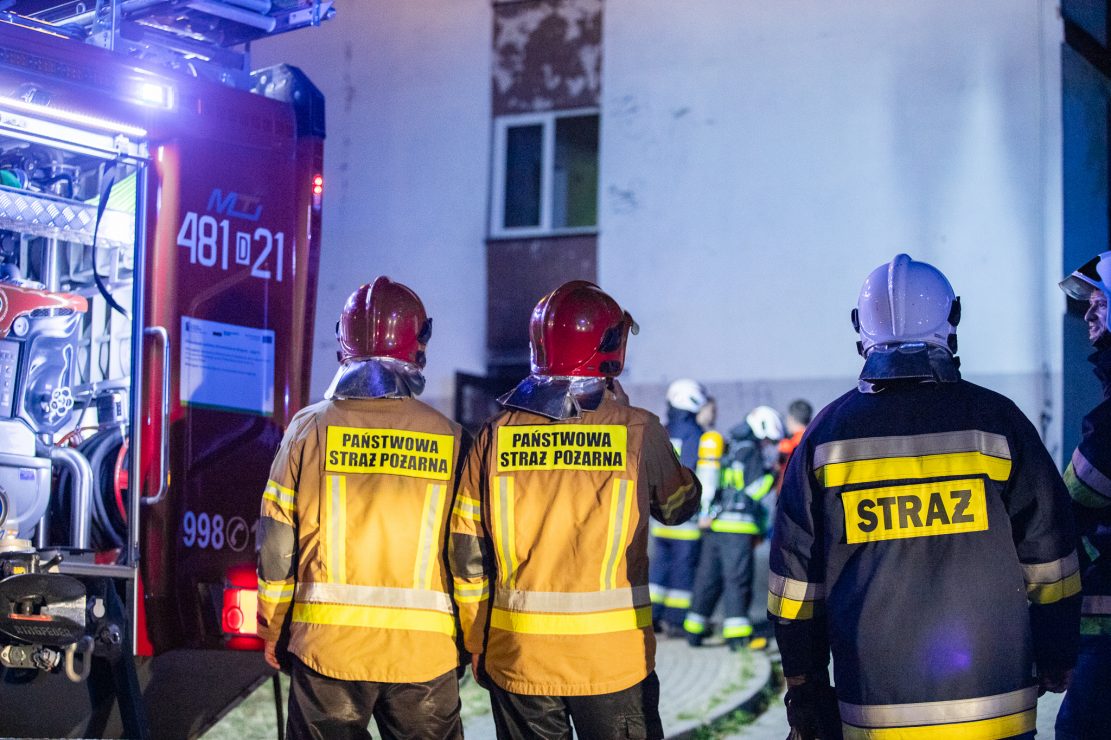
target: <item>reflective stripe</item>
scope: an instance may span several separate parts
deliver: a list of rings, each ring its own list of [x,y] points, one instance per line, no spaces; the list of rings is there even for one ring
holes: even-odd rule
[[[626,539],[628,534],[633,497],[631,489],[634,485],[628,480],[619,479],[613,481],[609,511],[609,529],[610,534],[602,564],[602,569],[599,582],[601,590],[611,590],[616,588],[617,571],[624,552]]]
[[[650,588],[642,586],[591,592],[545,592],[498,589],[493,600],[495,607],[518,612],[544,612],[562,614],[583,614],[624,609],[634,609],[648,606],[651,602]]]
[[[1111,635],[1111,617],[1107,616],[1090,616],[1084,615],[1080,621],[1080,635],[1101,636]]]
[[[422,513],[422,522],[414,568],[414,586],[418,589],[431,589],[432,585],[435,559],[442,547],[441,528],[445,498],[445,487],[441,484],[427,484]]]
[[[1104,509],[1111,506],[1111,499],[1101,494],[1078,477],[1075,470],[1074,464],[1070,461],[1063,475],[1063,479],[1071,497],[1078,505],[1093,509]]]
[[[661,507],[664,518],[670,518],[671,514],[678,510],[683,504],[687,495],[693,488],[693,484],[685,486],[682,486],[671,495]]]
[[[816,447],[812,463],[815,470],[827,465],[867,459],[909,457],[965,452],[979,452],[992,457],[1011,460],[1009,445],[1005,436],[976,430],[916,435],[862,438],[824,443]]]
[[[1023,564],[1022,566],[1028,597],[1033,603],[1046,604],[1055,602],[1079,592],[1080,588],[1079,564],[1075,550],[1063,558],[1047,563]]]
[[[1098,595],[1096,596],[1084,596],[1082,600],[1081,614],[1085,615],[1111,615],[1111,595]]]
[[[481,505],[479,501],[459,494],[457,497],[453,509],[453,515],[477,522],[482,522],[481,511]]]
[[[455,601],[459,603],[473,603],[482,601],[488,599],[490,594],[488,580],[484,579],[479,583],[474,584],[460,581],[456,578],[454,593]]]
[[[326,581],[336,583],[346,583],[346,476],[338,475],[328,475],[326,481],[326,492],[321,498],[322,509],[320,546]]]
[[[993,480],[1006,481],[1010,478],[1011,461],[985,455],[977,452],[913,457],[883,458],[827,465],[815,472],[819,481],[825,487],[835,487],[853,484],[942,477],[966,477],[984,475]]]
[[[664,600],[666,592],[666,587],[657,584],[651,583],[649,585],[650,599],[653,604],[662,604]]]
[[[395,607],[415,609],[422,609],[452,613],[452,607],[449,595],[440,591],[373,586],[364,586],[342,583],[301,582],[296,587],[296,598],[299,603],[327,603],[366,606]]]
[[[293,490],[282,486],[269,479],[264,490],[263,497],[265,500],[269,500],[277,504],[280,509],[291,515],[296,512],[296,507],[295,494]]]
[[[1055,583],[1078,571],[1079,567],[1076,551],[1072,551],[1066,556],[1050,562],[1029,564],[1022,564],[1022,568],[1025,580],[1028,584],[1035,583]]]
[[[756,535],[761,534],[762,530],[755,522],[741,521],[717,518],[712,521],[710,527],[711,531],[722,533],[743,534]]]
[[[1073,453],[1071,461],[1074,471],[1079,480],[1099,494],[1111,499],[1111,480],[1094,466],[1077,448]]]
[[[652,626],[651,607],[608,612],[598,612],[586,614],[546,614],[526,613],[509,611],[495,607],[491,610],[490,621],[490,628],[519,633],[575,635],[600,634],[633,630]]]
[[[745,493],[754,501],[760,501],[773,489],[775,478],[772,474],[767,474],[759,480],[759,486],[750,492],[746,486]]]
[[[702,615],[694,613],[688,613],[685,618],[683,625],[685,631],[692,634],[699,635],[704,634],[707,618]]]
[[[687,609],[691,606],[692,592],[688,590],[683,590],[673,589],[666,592],[663,602],[665,607],[670,608]]]
[[[1081,578],[1079,572],[1075,572],[1062,580],[1051,584],[1027,584],[1027,596],[1032,603],[1044,605],[1053,603],[1080,593],[1081,589]]]
[[[1033,686],[1006,693],[991,696],[947,701],[881,705],[856,705],[839,701],[840,715],[843,722],[859,727],[888,728],[970,722],[978,720],[998,718],[1031,709],[1036,706],[1038,695],[1037,687]]]
[[[847,724],[842,725],[844,740],[997,740],[1001,738],[1008,738],[1034,731],[1036,726],[1036,709],[997,718],[964,723],[909,727],[868,729],[855,727]]]
[[[496,492],[492,508],[492,527],[499,568],[500,583],[509,589],[515,585],[515,575],[517,564],[515,549],[514,485],[513,478],[509,476],[495,476],[493,488]]]
[[[673,540],[690,541],[695,541],[701,538],[701,531],[696,524],[684,524],[673,526],[653,526],[650,533],[657,538]]]
[[[723,621],[722,630],[722,637],[726,639],[749,637],[753,632],[753,627],[747,618],[740,617],[728,618]]]
[[[455,636],[455,618],[450,614],[429,610],[313,603],[306,604],[294,603],[292,618],[294,622],[326,625],[405,630],[440,633]]]
[[[268,581],[258,578],[258,599],[276,604],[279,604],[291,601],[294,595],[295,583],[291,580],[287,582],[276,581]]]
[[[807,601],[792,599],[769,592],[768,601],[768,612],[774,616],[787,620],[807,620],[813,618],[815,610],[816,601]]]
[[[768,579],[770,593],[796,600],[812,600],[824,598],[824,583],[811,583],[793,579],[770,571]]]

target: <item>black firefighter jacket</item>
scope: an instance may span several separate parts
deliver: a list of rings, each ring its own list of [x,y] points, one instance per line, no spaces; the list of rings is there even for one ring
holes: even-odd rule
[[[770,563],[769,604],[787,676],[826,672],[830,649],[845,738],[1007,738],[1034,730],[1037,695],[1035,668],[1068,668],[1075,661],[1079,613],[1079,578],[1068,492],[1033,426],[1009,399],[965,381],[949,383],[894,384],[875,394],[853,391],[836,400],[815,419],[790,462],[778,507]]]

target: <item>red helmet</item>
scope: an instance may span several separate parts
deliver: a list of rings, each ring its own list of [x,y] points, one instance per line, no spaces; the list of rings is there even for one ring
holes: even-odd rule
[[[638,327],[629,313],[622,310],[615,300],[594,284],[587,281],[577,280],[566,283],[541,299],[533,311],[530,321],[531,364],[533,373],[551,376],[585,376],[614,377],[622,373],[628,332],[637,333]]]
[[[375,357],[387,357],[411,363],[421,368],[425,365],[425,347],[431,336],[432,324],[419,297],[409,288],[384,276],[378,276],[373,283],[360,286],[347,300],[336,328],[340,349],[338,353],[340,362]]]

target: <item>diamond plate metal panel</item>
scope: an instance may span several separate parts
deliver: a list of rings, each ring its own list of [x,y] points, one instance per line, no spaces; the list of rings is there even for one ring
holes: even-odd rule
[[[0,186],[0,229],[20,232],[43,237],[91,245],[96,216],[96,206],[38,193],[27,192]],[[105,210],[97,240],[100,246],[130,248],[134,241],[134,217],[126,212]]]

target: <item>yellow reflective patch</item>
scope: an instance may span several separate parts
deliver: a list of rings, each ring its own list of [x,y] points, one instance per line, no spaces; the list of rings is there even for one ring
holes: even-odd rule
[[[969,722],[905,727],[877,728],[862,728],[842,723],[844,740],[992,740],[1012,737],[1035,730],[1037,710],[1031,709],[1026,711],[1001,717]]]
[[[457,603],[474,603],[486,600],[489,598],[490,593],[487,579],[483,579],[477,583],[470,583],[457,578],[454,581],[454,598]]]
[[[910,479],[933,478],[947,476],[966,476],[984,475],[991,479],[1003,482],[1010,478],[1011,461],[986,455],[980,452],[961,452],[932,455],[870,459],[825,465],[815,472],[819,481],[824,487],[836,487],[845,485]]]
[[[399,430],[328,426],[325,470],[331,472],[366,474],[388,474],[448,481],[451,475],[454,436]]]
[[[849,544],[884,540],[953,534],[986,530],[988,525],[985,489],[983,479],[975,478],[861,490],[842,493],[842,503],[844,507],[846,538]]]
[[[555,424],[531,426],[499,426],[496,458],[498,472],[525,470],[624,470],[627,462],[627,428],[620,425],[588,425]]]
[[[563,635],[579,635],[611,633],[639,629],[650,626],[652,622],[650,606],[610,612],[560,614],[524,613],[495,608],[490,612],[490,628],[519,633]]]
[[[280,604],[292,601],[294,594],[295,585],[292,580],[284,582],[272,582],[259,578],[257,582],[257,588],[258,598],[263,601],[273,604]]]
[[[607,531],[611,533],[603,559],[600,577],[600,590],[615,589],[617,573],[624,556],[625,542],[628,535],[632,502],[635,496],[635,486],[634,482],[617,479],[613,481],[609,511],[609,522]]]
[[[814,614],[814,606],[815,602],[792,599],[769,592],[768,599],[768,611],[775,616],[789,620],[807,620],[812,618]]]
[[[1031,602],[1038,604],[1050,604],[1079,593],[1081,589],[1081,578],[1079,572],[1074,572],[1063,579],[1052,583],[1028,583],[1026,587],[1028,598]]]
[[[263,499],[271,501],[276,504],[281,511],[292,517],[296,512],[296,505],[295,492],[291,489],[281,486],[272,480],[268,480],[267,484],[264,490]]]
[[[306,603],[294,603],[292,620],[295,622],[330,625],[434,632],[454,636],[455,632],[454,616],[445,613],[416,609],[330,604]]]

